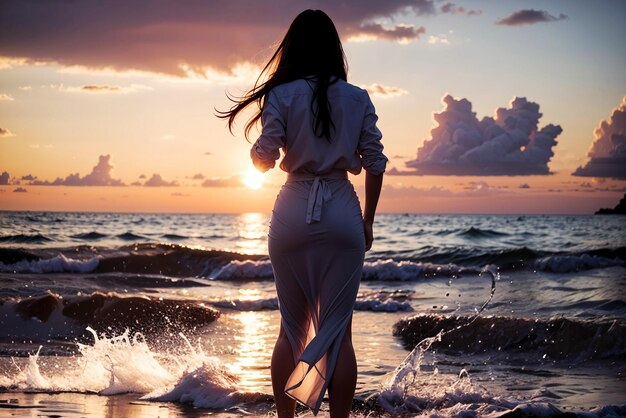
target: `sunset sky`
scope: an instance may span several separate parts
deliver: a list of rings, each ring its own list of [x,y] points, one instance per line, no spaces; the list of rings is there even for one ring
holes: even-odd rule
[[[244,118],[240,119],[232,136],[213,112],[229,108],[226,92],[237,95],[248,89],[294,17],[305,8],[323,9],[338,26],[349,63],[348,81],[368,90],[375,105],[389,163],[380,205],[382,212],[451,213],[590,213],[599,208],[615,206],[626,191],[626,4],[623,0],[479,1],[394,0],[298,1],[179,1],[164,0],[52,2],[7,0],[0,2],[0,210],[22,210],[156,212],[269,212],[285,174],[276,169],[266,175],[259,189],[243,134]],[[362,196],[364,175],[351,178]]]

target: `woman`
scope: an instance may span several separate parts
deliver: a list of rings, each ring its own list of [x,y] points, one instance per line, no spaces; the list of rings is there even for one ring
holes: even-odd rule
[[[372,227],[387,159],[382,153],[381,134],[376,125],[377,115],[366,91],[347,83],[345,55],[334,24],[323,11],[307,10],[298,15],[252,89],[228,111],[221,114],[231,129],[236,115],[250,104],[257,103],[260,111],[246,125],[246,138],[256,122],[261,118],[263,131],[250,152],[253,163],[262,173],[274,167],[282,149],[285,153],[279,167],[289,174],[275,202],[269,230],[269,253],[274,273],[281,317],[281,327],[271,361],[272,384],[279,417],[293,417],[296,399],[318,413],[324,394],[328,388],[331,417],[348,417],[351,409],[356,383],[356,361],[351,341],[352,313],[360,281],[365,251],[370,249],[373,239]],[[358,199],[346,173],[359,174],[363,167],[366,171],[366,201],[363,217]]]

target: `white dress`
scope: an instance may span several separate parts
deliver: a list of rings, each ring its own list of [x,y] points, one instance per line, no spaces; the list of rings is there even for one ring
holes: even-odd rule
[[[273,167],[283,149],[284,155],[279,167],[289,174],[276,199],[270,224],[268,246],[278,295],[281,323],[291,344],[295,369],[285,386],[285,392],[317,413],[334,370],[340,345],[351,317],[361,278],[365,249],[365,243],[360,203],[346,173],[359,174],[362,168],[374,174],[382,174],[385,170],[387,159],[382,152],[381,133],[376,126],[377,116],[367,92],[342,80],[329,85],[328,94],[333,124],[330,141],[314,134],[311,101],[315,80],[302,79],[274,87],[267,96],[262,116],[262,133],[251,149],[254,163]]]

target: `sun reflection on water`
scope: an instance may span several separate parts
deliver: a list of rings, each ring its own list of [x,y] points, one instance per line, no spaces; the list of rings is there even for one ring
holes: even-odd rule
[[[238,238],[236,242],[236,251],[245,254],[263,254],[267,252],[267,219],[266,215],[259,213],[244,213],[239,216],[238,223]]]
[[[240,321],[242,326],[240,334],[235,336],[235,340],[238,344],[236,351],[237,355],[232,367],[233,371],[240,376],[240,381],[239,385],[242,391],[253,392],[263,391],[268,385],[270,381],[269,369],[271,354],[271,339],[269,330],[270,326],[270,321],[267,314],[252,311],[250,312],[240,312],[233,316],[236,320]]]

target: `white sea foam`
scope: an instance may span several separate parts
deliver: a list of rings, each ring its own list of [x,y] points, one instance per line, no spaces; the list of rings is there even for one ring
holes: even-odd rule
[[[228,375],[227,369],[217,358],[208,356],[199,348],[195,348],[181,335],[186,342],[188,348],[186,352],[181,354],[161,354],[150,349],[139,332],[131,337],[128,331],[121,335],[112,337],[100,336],[91,328],[87,328],[94,337],[93,345],[78,344],[80,355],[62,359],[67,362],[61,369],[43,372],[40,368],[40,359],[39,352],[30,356],[26,364],[20,367],[16,364],[14,373],[7,373],[0,382],[3,386],[13,389],[31,391],[64,391],[95,392],[105,395],[110,395],[129,392],[147,394],[154,392],[156,396],[163,396],[187,381],[191,372],[201,370],[214,370],[216,373],[205,373],[199,378],[216,379],[201,382],[216,389],[221,388],[222,396],[233,388],[222,377]],[[221,370],[221,376],[216,370]]]
[[[417,280],[425,277],[441,275],[447,277],[465,272],[472,271],[465,268],[452,264],[439,265],[427,263],[420,263],[409,261],[395,261],[391,259],[384,260],[368,261],[364,263],[363,272],[363,280],[400,281],[406,281]],[[225,265],[212,271],[208,276],[210,279],[221,280],[272,278],[273,274],[270,260],[257,260],[259,261],[248,260],[242,261],[234,260]]]
[[[414,311],[410,303],[393,300],[381,300],[377,298],[373,297],[372,298],[358,299],[355,303],[354,309],[358,311],[390,312],[409,311]]]
[[[95,257],[85,260],[78,260],[65,257],[62,253],[52,258],[30,261],[26,260],[22,260],[13,264],[5,264],[0,262],[0,272],[31,273],[58,273],[62,272],[81,273],[89,273],[95,271],[99,264],[99,257]]]
[[[430,276],[441,276],[448,277],[471,271],[465,268],[452,264],[439,265],[427,263],[420,263],[409,261],[395,261],[391,259],[379,260],[371,262],[365,262],[363,269],[363,280],[398,281],[409,281],[416,280]]]
[[[217,358],[206,360],[200,367],[190,371],[184,372],[175,385],[171,388],[163,390],[157,390],[145,395],[142,399],[157,401],[173,401],[193,404],[196,408],[227,409],[242,401],[241,393],[237,390],[238,377],[226,371]]]
[[[363,269],[363,278],[371,280],[400,280],[405,281],[417,279],[423,271],[423,265],[420,263],[416,263],[408,261],[403,261],[397,262],[389,259],[387,260],[379,260],[372,262],[365,262]]]
[[[211,272],[209,276],[210,279],[219,280],[247,279],[268,278],[272,278],[273,276],[272,266],[269,260],[258,260],[260,261],[249,260],[239,261],[234,259],[227,264]]]

